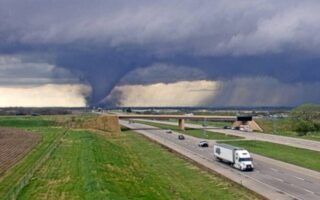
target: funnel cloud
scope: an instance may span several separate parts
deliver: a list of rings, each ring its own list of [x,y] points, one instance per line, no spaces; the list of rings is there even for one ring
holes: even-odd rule
[[[27,1],[11,0],[1,0],[0,5],[0,92],[0,106],[51,106],[55,99],[62,99],[59,105],[72,106],[68,101],[76,102],[77,106],[96,105],[110,106],[121,105],[139,105],[138,99],[150,106],[176,106],[180,105],[199,106],[261,106],[265,105],[278,106],[292,106],[304,103],[320,103],[319,85],[320,79],[320,12],[320,2],[313,0],[302,1],[296,0],[277,1],[273,0],[244,1],[218,0],[186,1],[166,0],[154,2],[143,0],[133,2],[128,0],[112,1],[94,0],[90,1],[34,0]],[[17,93],[26,94],[40,91],[36,96],[40,99],[33,104],[11,101],[12,98],[22,98]],[[49,99],[49,91],[57,94]]]

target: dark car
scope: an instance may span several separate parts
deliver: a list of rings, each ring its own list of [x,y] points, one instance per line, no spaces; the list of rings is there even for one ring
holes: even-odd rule
[[[185,139],[184,135],[178,135],[178,139],[180,140],[184,140]]]
[[[209,145],[207,141],[200,141],[198,145],[200,147],[209,147]]]

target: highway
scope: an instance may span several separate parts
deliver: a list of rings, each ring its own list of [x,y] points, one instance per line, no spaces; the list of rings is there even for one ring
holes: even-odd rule
[[[300,148],[303,148],[316,151],[320,151],[320,142],[316,141],[309,140],[290,137],[261,133],[250,132],[246,132],[235,130],[227,129],[223,129],[210,126],[207,126],[205,129],[210,132],[216,132],[239,136],[249,140],[255,140],[266,141],[281,144],[292,146]],[[138,120],[152,122],[178,126],[176,122],[172,122],[155,120],[143,120],[140,119]],[[187,123],[186,122],[185,127],[196,128],[203,128],[203,126],[201,125]]]
[[[186,139],[184,140],[178,140],[177,137],[178,133],[167,134],[165,130],[158,129],[154,127],[137,123],[131,123],[121,120],[120,123],[153,140],[164,145],[185,156],[216,172],[221,174],[234,181],[239,183],[252,190],[270,199],[295,199],[316,200],[320,200],[320,173],[318,172],[302,168],[264,157],[253,154],[255,169],[253,172],[242,172],[229,166],[226,164],[215,161],[213,157],[212,146],[215,142],[214,140],[209,141],[210,148],[203,148],[196,146],[201,139],[185,135]]]

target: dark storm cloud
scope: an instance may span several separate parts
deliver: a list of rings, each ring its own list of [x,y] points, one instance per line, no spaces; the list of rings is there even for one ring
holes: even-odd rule
[[[203,80],[207,79],[207,74],[202,71],[196,68],[190,67],[178,66],[167,64],[157,63],[147,67],[141,68],[137,68],[123,76],[119,83],[124,85],[131,84],[149,84],[161,82],[163,83],[167,83],[180,81],[187,80],[191,81],[192,80]]]
[[[53,1],[47,1],[31,0],[27,1],[3,0],[1,4],[1,36],[8,42],[18,42],[24,44],[67,44],[80,42],[112,47],[118,47],[122,45],[140,45],[153,50],[160,54],[170,52],[188,52],[193,54],[208,55],[230,54],[239,55],[253,55],[268,52],[276,53],[285,51],[287,46],[297,49],[305,49],[310,50],[319,46],[319,36],[315,33],[319,31],[318,21],[320,16],[318,14],[319,4],[315,1],[270,1],[263,0],[255,1],[246,0],[239,2],[221,0],[209,1],[157,1],[157,3],[146,1],[68,1],[57,0]]]
[[[34,60],[33,62],[29,61],[30,58],[26,59],[22,56],[16,56],[0,55],[0,86],[20,86],[46,84],[65,84],[78,83],[81,81],[69,71],[63,68],[52,65],[45,62],[37,61]]]
[[[172,82],[184,80],[206,79],[227,81],[244,77],[269,77],[263,80],[288,84],[303,84],[319,82],[320,78],[319,60],[320,40],[320,15],[318,11],[320,7],[320,2],[313,1],[286,0],[282,1],[268,0],[258,0],[230,1],[226,0],[174,1],[165,0],[161,1],[112,1],[94,0],[90,1],[34,0],[21,1],[17,0],[0,0],[0,54],[21,55],[41,58],[50,65],[62,67],[73,73],[75,77],[92,86],[92,102],[96,103],[105,97],[121,79],[121,84],[143,84],[155,82]],[[313,95],[312,101],[320,101],[320,96]],[[153,68],[158,63],[162,63],[164,67]],[[142,69],[149,72],[143,77],[143,70],[135,70]],[[232,89],[226,86],[224,94]],[[151,74],[160,72],[162,76]],[[130,77],[125,75],[130,74],[135,77]],[[249,97],[255,94],[245,94]],[[294,104],[288,99],[288,104]]]

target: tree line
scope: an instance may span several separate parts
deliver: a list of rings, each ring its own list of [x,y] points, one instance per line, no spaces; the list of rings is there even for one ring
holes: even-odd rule
[[[320,105],[314,104],[306,104],[299,106],[292,110],[290,114],[293,119],[295,122],[295,131],[299,133],[300,135],[304,135],[308,133],[309,132],[316,132],[320,131]]]

